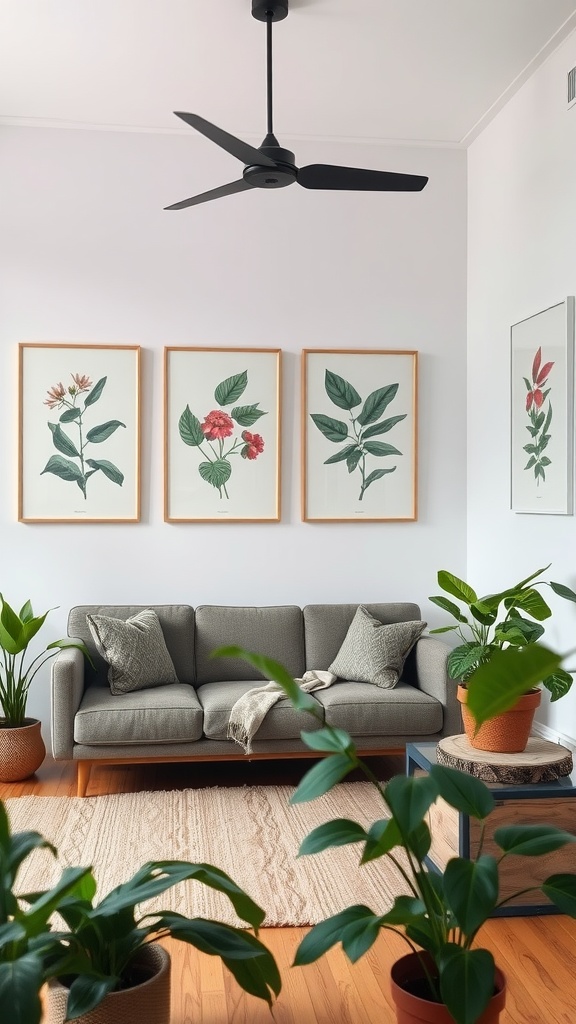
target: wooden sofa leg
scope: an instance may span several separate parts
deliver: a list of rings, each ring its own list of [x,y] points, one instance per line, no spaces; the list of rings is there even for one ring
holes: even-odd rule
[[[77,765],[77,797],[85,797],[87,790],[90,776],[91,762],[87,761],[79,761]]]

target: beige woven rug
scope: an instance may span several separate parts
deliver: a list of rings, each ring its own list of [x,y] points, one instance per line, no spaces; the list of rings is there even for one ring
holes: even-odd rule
[[[46,851],[36,851],[24,862],[17,879],[19,893],[49,887],[67,865],[93,865],[101,896],[130,877],[146,860],[181,859],[210,863],[227,872],[267,913],[265,926],[302,926],[316,923],[354,903],[364,903],[379,914],[389,908],[396,894],[406,891],[405,884],[387,858],[360,867],[360,845],[342,847],[311,856],[295,858],[302,838],[314,827],[337,816],[354,819],[366,827],[385,814],[380,796],[369,783],[338,784],[330,793],[308,804],[288,805],[293,787],[281,786],[218,788],[164,792],[149,792],[81,798],[25,796],[5,801],[14,831],[37,830],[51,841],[60,852],[57,861]],[[225,897],[194,881],[176,886],[140,909],[171,909],[189,916],[203,916],[234,924],[241,924]]]

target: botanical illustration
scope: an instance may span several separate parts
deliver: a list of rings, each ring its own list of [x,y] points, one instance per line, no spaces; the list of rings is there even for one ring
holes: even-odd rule
[[[87,482],[95,473],[100,472],[113,483],[122,486],[125,476],[116,465],[105,459],[86,458],[88,446],[103,444],[119,427],[126,427],[121,421],[114,419],[95,425],[88,429],[85,421],[88,410],[100,399],[108,378],[103,376],[94,386],[87,375],[71,374],[72,382],[67,388],[61,382],[54,385],[48,390],[48,397],[44,403],[52,410],[63,410],[57,423],[48,422],[54,446],[60,454],[51,456],[41,474],[50,473],[65,481],[76,483],[86,500],[87,496]]]
[[[348,422],[318,413],[312,413],[310,417],[327,440],[343,446],[333,455],[324,461],[325,465],[345,462],[349,474],[357,471],[360,475],[359,501],[362,501],[366,488],[396,470],[397,465],[374,469],[369,472],[368,456],[380,459],[404,454],[389,443],[372,439],[392,430],[398,423],[406,418],[406,413],[382,419],[382,415],[396,396],[399,383],[388,384],[370,393],[364,402],[351,383],[326,368],[325,375],[325,389],[328,397],[335,406],[350,413]]]
[[[230,500],[227,484],[231,476],[233,465],[230,458],[238,455],[251,462],[257,459],[264,451],[265,443],[262,436],[247,429],[235,434],[238,427],[248,428],[254,425],[266,412],[258,408],[260,402],[244,405],[234,405],[242,396],[248,385],[247,370],[219,382],[214,392],[214,398],[219,408],[210,410],[201,421],[187,406],[179,418],[179,434],[185,444],[198,449],[204,460],[198,464],[198,472],[204,481],[218,490],[220,498]],[[222,409],[233,406],[229,414]]]
[[[547,467],[551,465],[551,459],[544,453],[551,438],[549,431],[552,418],[552,405],[549,397],[551,388],[546,386],[550,372],[555,362],[548,362],[541,366],[542,350],[539,346],[533,361],[531,382],[527,377],[523,378],[527,389],[526,404],[526,411],[530,422],[526,427],[532,438],[531,442],[523,446],[525,452],[530,456],[524,470],[533,470],[536,483],[539,487],[540,479],[545,482],[545,472]]]

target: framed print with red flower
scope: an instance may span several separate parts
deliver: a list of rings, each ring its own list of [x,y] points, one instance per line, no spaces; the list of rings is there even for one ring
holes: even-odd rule
[[[302,520],[307,521],[371,522],[380,521],[414,521],[417,517],[417,369],[418,355],[417,351],[362,349],[309,349],[302,352]]]
[[[172,522],[275,522],[280,520],[280,423],[281,351],[276,349],[185,347],[166,347],[165,352],[165,521]]]
[[[567,515],[573,514],[574,407],[574,296],[570,297],[511,326],[511,507],[514,512]]]
[[[27,342],[19,344],[19,451],[18,520],[25,523],[74,522],[91,523],[98,522],[137,523],[140,517],[140,346]]]

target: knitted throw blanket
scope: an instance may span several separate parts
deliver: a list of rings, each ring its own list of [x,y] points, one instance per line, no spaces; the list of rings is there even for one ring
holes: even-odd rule
[[[275,680],[261,686],[253,688],[245,693],[233,706],[231,710],[227,733],[228,738],[233,740],[243,747],[246,754],[252,753],[252,740],[268,712],[286,693]],[[305,673],[303,677],[295,681],[303,691],[310,692],[317,689],[329,687],[338,677],[329,671],[319,670],[310,670]]]

